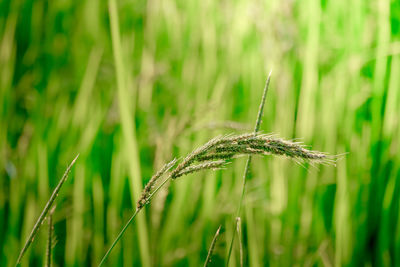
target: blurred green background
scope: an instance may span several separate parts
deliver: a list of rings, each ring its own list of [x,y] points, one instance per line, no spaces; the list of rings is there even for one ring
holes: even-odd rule
[[[314,149],[335,154],[349,152],[336,166],[302,167],[287,159],[274,157],[254,158],[241,217],[243,254],[245,266],[400,266],[400,153],[400,0],[365,1],[361,0],[315,1],[208,0],[86,1],[1,0],[0,5],[0,266],[12,266],[32,227],[69,162],[80,152],[80,156],[58,198],[54,217],[57,242],[52,253],[55,266],[96,266],[118,232],[134,210],[135,200],[152,173],[174,157],[183,156],[212,137],[224,133],[252,131],[266,77],[272,68],[273,72],[262,125],[263,132],[272,132],[289,139],[298,138]],[[233,230],[234,216],[238,203],[245,160],[239,158],[224,171],[202,173],[182,178],[160,192],[126,233],[107,261],[108,266],[199,266],[204,263],[209,245],[218,226],[222,224],[222,232],[216,244],[212,266],[224,265]],[[23,266],[39,266],[44,264],[47,229],[46,223],[23,259]],[[236,238],[230,266],[239,266],[239,245]]]

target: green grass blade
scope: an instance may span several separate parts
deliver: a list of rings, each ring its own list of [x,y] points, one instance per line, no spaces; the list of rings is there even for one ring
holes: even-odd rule
[[[76,161],[79,156],[79,154],[78,154],[67,168],[58,184],[54,190],[44,209],[43,210],[35,224],[20,253],[17,260],[16,265],[19,265],[23,256],[33,241],[41,226],[52,205],[58,196],[58,194],[62,186],[65,182],[72,167]]]
[[[130,97],[127,85],[126,69],[123,60],[123,52],[119,27],[119,22],[117,4],[115,0],[109,0],[108,4],[109,8],[110,25],[112,44],[117,82],[117,86],[120,118],[123,137],[123,140],[126,145],[126,149],[124,149],[125,159],[128,163],[128,165],[130,180],[132,201],[134,206],[141,193],[142,187],[141,175],[138,150],[138,146],[136,138],[136,129],[132,119],[135,115],[131,113],[133,103],[136,101],[129,101]],[[150,266],[150,260],[147,230],[147,226],[145,220],[145,213],[141,212],[144,214],[138,217],[137,229],[140,255],[143,266]]]

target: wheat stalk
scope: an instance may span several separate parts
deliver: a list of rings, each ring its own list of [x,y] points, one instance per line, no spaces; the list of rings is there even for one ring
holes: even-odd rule
[[[324,153],[306,149],[302,144],[277,138],[271,135],[250,133],[244,134],[219,136],[212,139],[183,158],[177,166],[171,171],[172,167],[176,165],[177,161],[175,159],[163,166],[149,181],[145,187],[137,203],[136,210],[120,232],[104,256],[99,265],[100,266],[104,263],[109,254],[136,216],[145,205],[149,203],[152,198],[167,182],[189,174],[211,169],[213,170],[222,169],[232,160],[238,157],[249,155],[270,155],[285,156],[293,159],[321,163],[331,163],[335,158]],[[155,186],[163,176],[167,177],[156,187]]]

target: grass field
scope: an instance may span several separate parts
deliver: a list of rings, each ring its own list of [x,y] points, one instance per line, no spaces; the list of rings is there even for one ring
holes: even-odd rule
[[[240,216],[240,229],[235,229],[236,214],[241,194],[245,158],[236,159],[223,170],[202,172],[182,177],[160,190],[150,203],[140,212],[107,259],[105,266],[203,266],[217,228],[222,225],[216,241],[210,266],[226,265],[231,237],[235,235],[229,266],[240,266],[242,258],[244,266],[400,266],[400,1],[391,0],[369,1],[355,0],[325,1],[306,0],[265,1],[255,0],[215,1],[208,0],[86,1],[1,0],[0,5],[0,266],[14,266],[27,237],[66,168],[76,155],[80,155],[55,202],[52,262],[54,266],[97,266],[118,233],[134,211],[142,189],[156,170],[174,158],[182,157],[211,138],[223,134],[252,132],[266,79],[271,69],[272,75],[260,131],[292,140],[296,138],[313,149],[335,155],[347,153],[335,166],[300,164],[283,157],[253,157]],[[48,226],[47,219],[22,260],[22,266],[43,266],[46,261]]]

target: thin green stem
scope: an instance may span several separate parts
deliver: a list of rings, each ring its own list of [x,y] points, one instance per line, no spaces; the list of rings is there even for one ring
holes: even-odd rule
[[[48,232],[48,240],[46,252],[46,267],[51,267],[52,249],[53,243],[52,245],[53,233],[53,219],[52,217],[56,206],[54,206],[50,212],[48,218],[48,223],[49,227]]]
[[[136,209],[134,213],[130,218],[118,235],[106,253],[103,257],[101,261],[98,266],[101,267],[111,252],[112,250],[122,237],[122,236],[125,232],[134,219],[137,215],[143,208],[144,206],[139,207],[141,208]],[[146,204],[149,203],[153,196],[170,180],[171,176],[170,174],[152,193],[148,196]]]
[[[240,217],[237,217],[236,222],[236,228],[238,236],[239,246],[240,265],[242,267],[243,267],[243,250],[241,238],[241,221]]]
[[[124,233],[136,216],[141,209],[136,209],[134,213],[130,218],[118,235],[114,241],[111,246],[103,257],[101,261],[98,266],[102,266],[105,261],[112,250],[121,238]]]
[[[256,135],[259,130],[261,124],[263,112],[265,104],[266,96],[268,91],[272,69],[269,74],[264,88],[263,93],[258,112],[255,126],[253,134]],[[251,155],[249,155],[247,159],[243,176],[242,181],[242,188],[241,195],[239,201],[238,207],[235,218],[239,217],[243,203],[245,193],[247,178],[249,174],[250,165],[251,161]],[[228,253],[226,264],[226,266],[228,266],[232,251],[232,249],[235,237],[235,234],[233,233],[229,248]],[[235,223],[234,228],[236,224],[237,223]]]
[[[215,234],[211,243],[206,260],[204,264],[204,267],[207,267],[210,262],[211,262],[211,258],[213,253],[216,242],[219,235],[220,229],[221,229],[221,225],[220,225]]]

